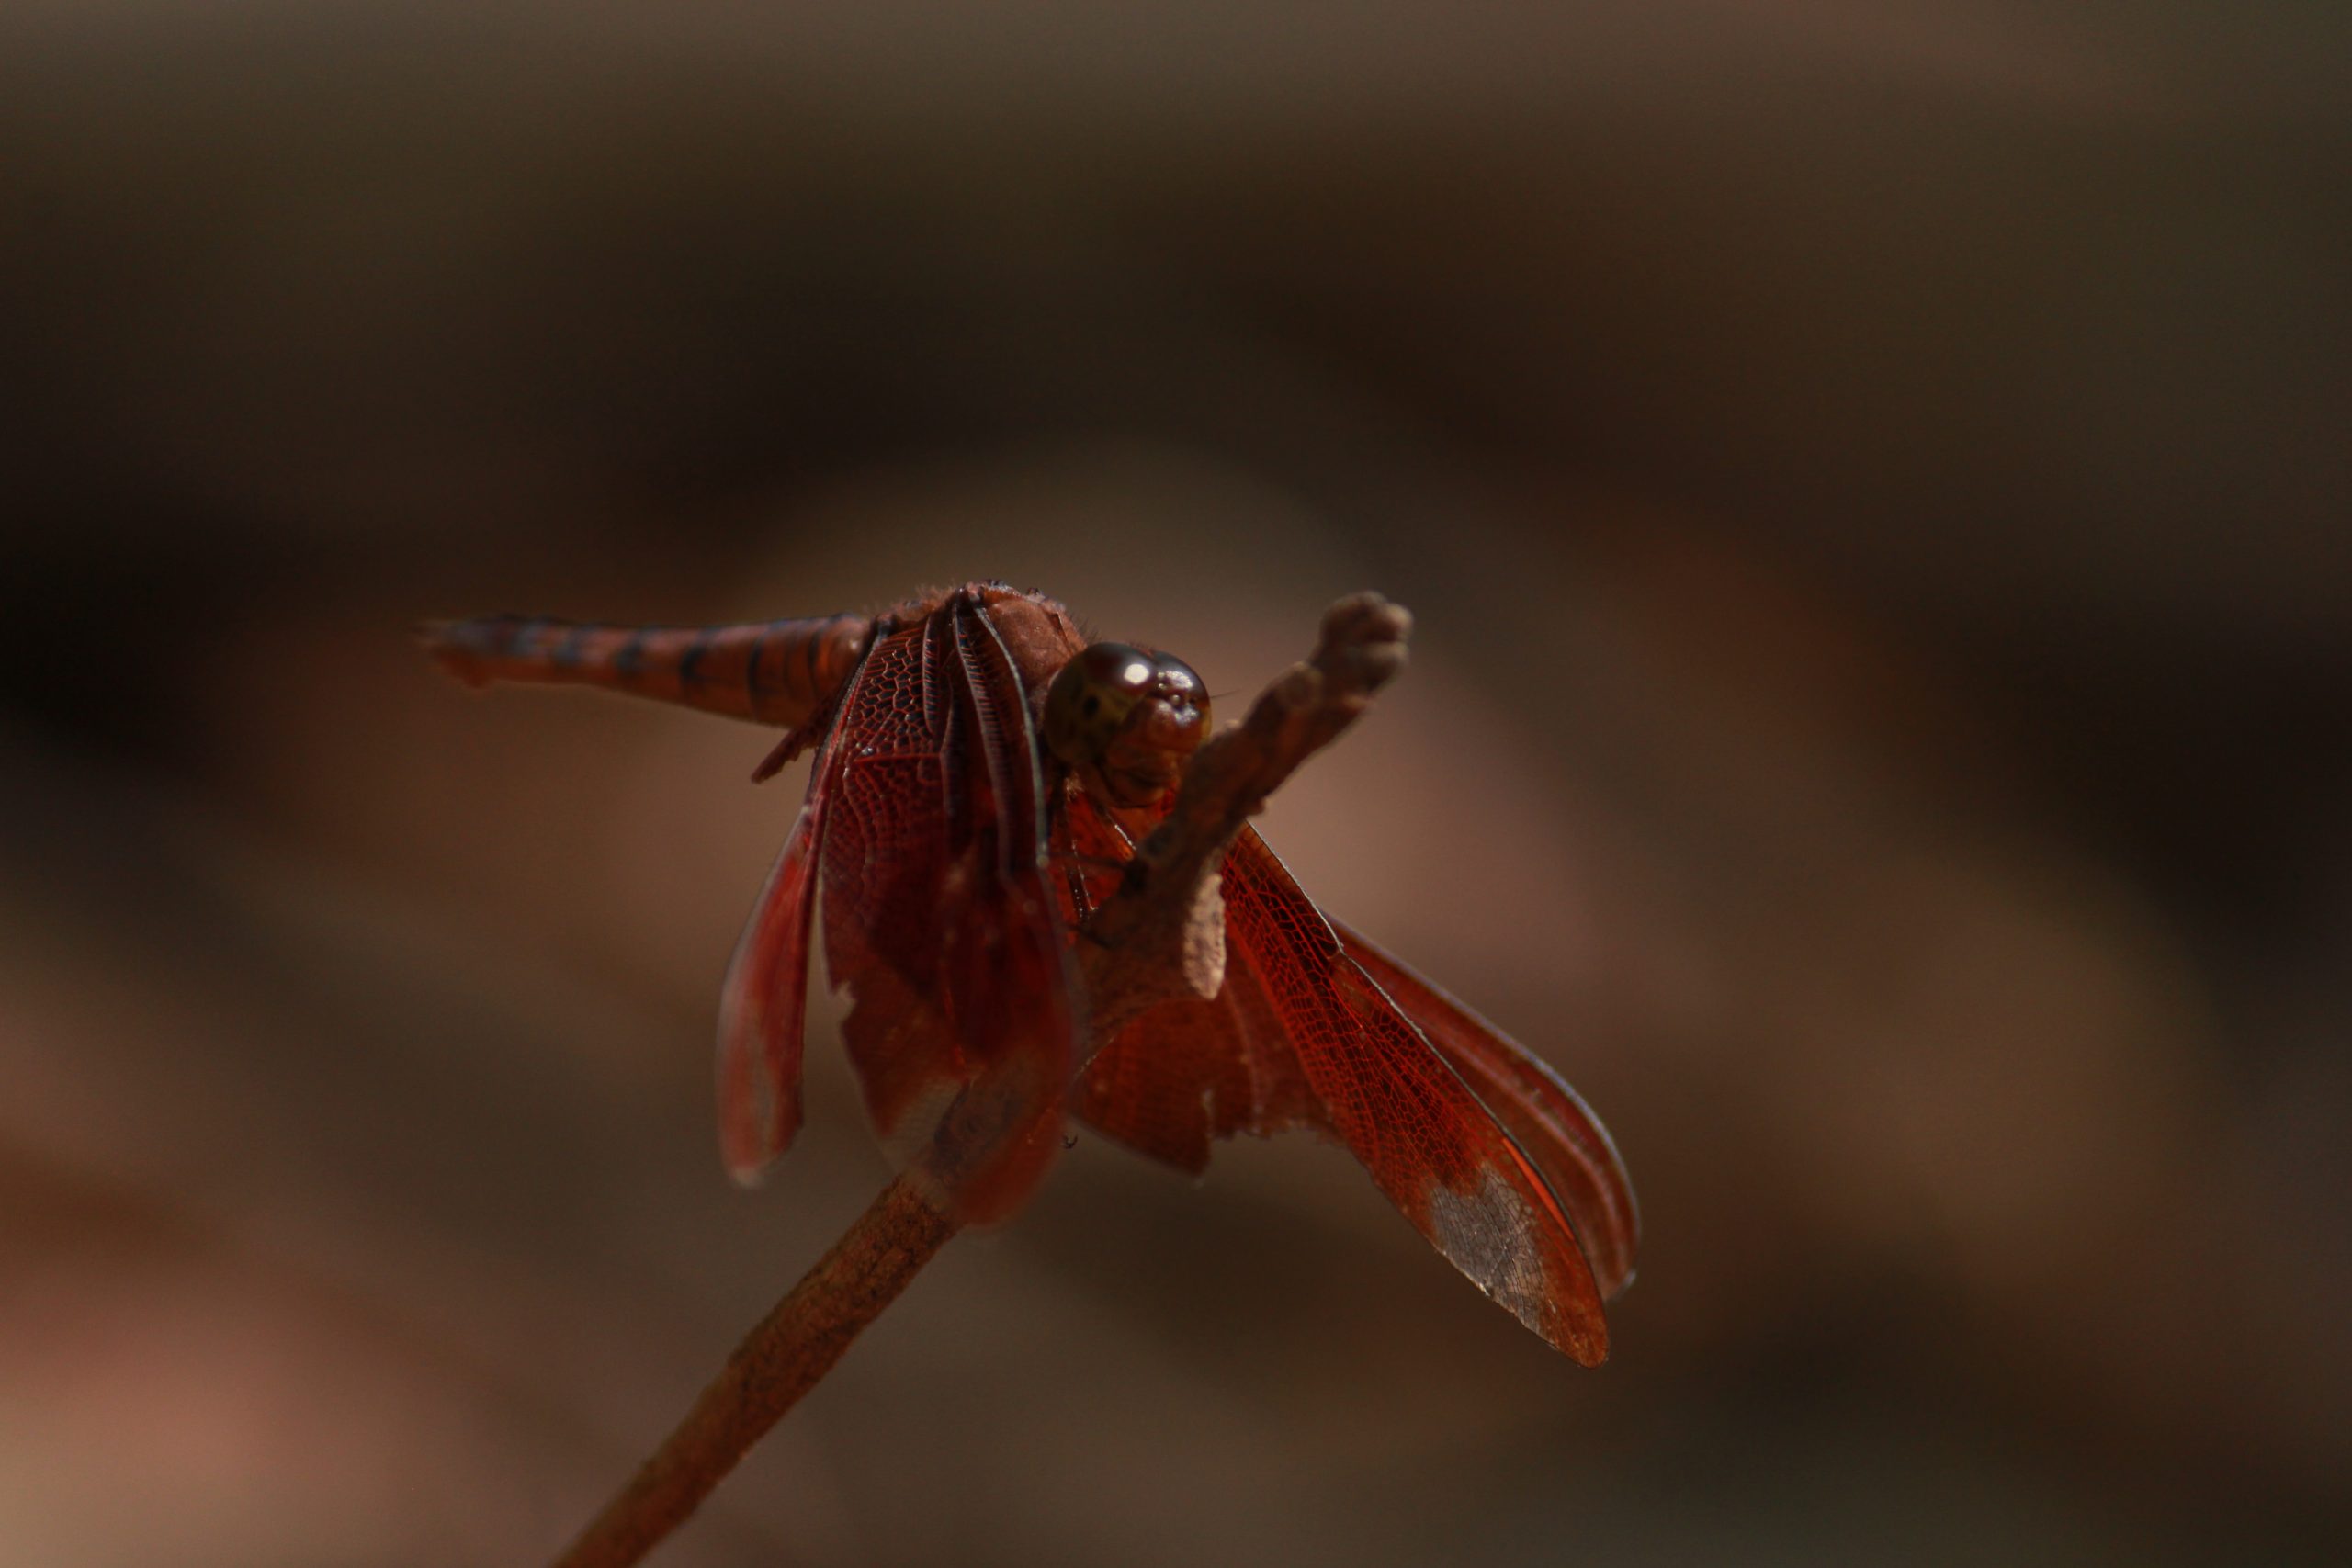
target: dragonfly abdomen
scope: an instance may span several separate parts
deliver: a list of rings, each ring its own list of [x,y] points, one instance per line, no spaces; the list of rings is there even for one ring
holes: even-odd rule
[[[425,644],[447,671],[474,686],[497,681],[577,684],[609,690],[787,728],[805,723],[852,669],[871,628],[865,616],[843,615],[704,627],[608,626],[508,615],[480,617],[427,627]]]

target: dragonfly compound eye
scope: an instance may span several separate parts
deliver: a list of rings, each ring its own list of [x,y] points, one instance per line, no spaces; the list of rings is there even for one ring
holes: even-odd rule
[[[1137,707],[1150,700],[1140,727],[1147,734],[1136,738],[1158,750],[1189,752],[1205,728],[1209,703],[1197,674],[1181,660],[1121,643],[1099,642],[1089,646],[1062,667],[1047,691],[1044,727],[1046,744],[1056,756],[1073,766],[1102,762],[1136,716]]]

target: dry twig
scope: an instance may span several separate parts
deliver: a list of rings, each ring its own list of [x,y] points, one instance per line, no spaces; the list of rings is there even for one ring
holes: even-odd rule
[[[1272,682],[1241,722],[1209,739],[1189,764],[1170,815],[1140,846],[1118,893],[1097,913],[1082,964],[1089,1022],[1088,1057],[1149,1006],[1182,997],[1216,995],[1224,969],[1223,909],[1216,870],[1237,832],[1296,767],[1350,725],[1403,665],[1409,615],[1374,594],[1340,600],[1326,613],[1316,654]],[[825,1372],[958,1228],[949,1200],[960,1173],[991,1149],[1026,1093],[1021,1085],[996,1083],[986,1095],[968,1093],[951,1110],[925,1159],[894,1181],[739,1347],[677,1428],[558,1562],[557,1568],[628,1568],[682,1522],[744,1454]]]

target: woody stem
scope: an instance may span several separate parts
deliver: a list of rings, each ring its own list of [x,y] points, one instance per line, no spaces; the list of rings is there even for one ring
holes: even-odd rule
[[[1336,738],[1402,666],[1409,616],[1374,594],[1342,599],[1326,613],[1316,654],[1269,686],[1242,722],[1213,737],[1192,761],[1167,819],[1140,844],[1120,890],[1097,912],[1081,967],[1091,1025],[1081,1061],[1147,1009],[1180,996],[1216,996],[1223,976],[1223,905],[1216,896],[1216,872],[1234,837],[1297,765]],[[891,1183],[841,1239],[742,1341],[675,1430],[559,1560],[555,1568],[630,1568],[687,1517],[752,1447],[841,1359],[851,1344],[960,1227],[952,1195],[958,1181],[1036,1101],[1031,1087],[1013,1078],[968,1089],[949,1111],[939,1138],[922,1162]]]
[[[751,1448],[838,1361],[852,1343],[960,1228],[910,1174],[893,1181],[824,1256],[744,1338],[677,1427],[559,1560],[556,1568],[628,1568],[685,1519]]]

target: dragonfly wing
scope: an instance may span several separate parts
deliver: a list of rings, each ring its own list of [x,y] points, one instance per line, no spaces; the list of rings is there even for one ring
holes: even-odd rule
[[[734,951],[722,988],[718,1038],[719,1122],[722,1156],[731,1176],[749,1186],[793,1140],[802,1122],[801,1071],[808,954],[808,931],[816,885],[813,873],[822,826],[822,804],[813,787]]]
[[[810,935],[829,806],[839,771],[841,729],[835,725],[811,770],[809,792],[730,960],[721,994],[718,1064],[718,1113],[722,1156],[731,1176],[748,1186],[788,1146],[803,1121],[802,1069]],[[838,708],[854,705],[863,666],[847,679]],[[777,750],[800,742],[797,733]]]
[[[1613,1297],[1632,1280],[1639,1233],[1638,1210],[1630,1179],[1608,1131],[1571,1087],[1553,1068],[1459,1002],[1350,928],[1334,921],[1346,953],[1432,1044],[1528,1156],[1566,1214],[1602,1296]]]
[[[1251,954],[1239,944],[1228,942],[1224,987],[1216,997],[1164,1002],[1135,1019],[1092,1059],[1071,1093],[1071,1110],[1099,1132],[1145,1155],[1196,1175],[1207,1168],[1213,1142],[1244,1132],[1264,1136],[1295,1126],[1322,1126],[1320,1108],[1308,1088]],[[1114,865],[1132,852],[1126,840],[1086,796],[1077,795],[1068,804],[1073,863],[1098,868]]]
[[[1003,1218],[1023,1202],[1061,1147],[1062,1104],[1076,1056],[1080,994],[1066,931],[1047,881],[1046,818],[1038,746],[1026,690],[1012,652],[985,600],[967,592],[954,606],[960,716],[971,735],[967,764],[975,807],[961,897],[953,889],[944,970],[949,1017],[975,1066],[972,1086],[1011,1111],[988,1161],[966,1173],[957,1190],[964,1215],[977,1224]]]
[[[1139,1016],[1091,1061],[1072,1094],[1072,1111],[1099,1132],[1143,1154],[1195,1175],[1206,1170],[1213,1142],[1244,1132],[1263,1136],[1298,1126],[1323,1126],[1319,1108],[1307,1089],[1261,982],[1247,956],[1229,945],[1224,988],[1216,998],[1185,998],[1162,1004]]]
[[[1253,830],[1244,829],[1224,867],[1228,946],[1246,950],[1263,978],[1273,1012],[1287,1031],[1303,1074],[1329,1122],[1395,1205],[1450,1262],[1548,1342],[1587,1366],[1606,1359],[1607,1334],[1599,1289],[1568,1213],[1503,1116],[1493,1111],[1336,932]]]
[[[855,998],[843,1032],[877,1132],[901,1160],[928,1149],[943,1118],[966,1090],[980,1085],[1018,1103],[1012,1128],[958,1181],[962,1217],[978,1223],[1003,1217],[1027,1195],[1058,1147],[1059,1098],[1073,1055],[1077,1023],[1066,937],[1044,879],[1042,792],[1025,691],[981,600],[966,590],[878,639],[840,726],[841,779],[821,852],[829,970]]]
[[[954,857],[956,819],[963,813],[954,700],[940,648],[939,615],[927,614],[886,631],[870,652],[858,689],[837,722],[843,760],[821,860],[828,968],[832,983],[853,995],[844,1037],[876,1130],[898,1155],[901,1124],[915,1120],[926,1086],[941,1080],[959,1087],[967,1075],[965,1058],[939,1010],[940,901]]]

